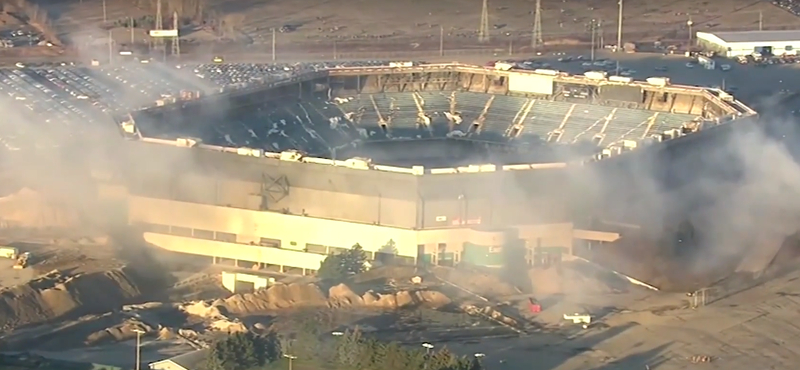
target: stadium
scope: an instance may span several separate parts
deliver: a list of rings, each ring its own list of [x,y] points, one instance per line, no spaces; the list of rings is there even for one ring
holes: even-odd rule
[[[165,162],[158,166],[131,159],[127,180],[129,222],[141,228],[146,242],[167,250],[204,256],[288,272],[313,273],[325,256],[359,243],[376,262],[390,258],[406,263],[501,265],[506,257],[503,247],[524,246],[526,264],[533,265],[570,257],[579,244],[615,242],[621,234],[595,226],[573,206],[581,198],[568,179],[582,169],[623,162],[645,152],[653,152],[738,122],[751,122],[757,113],[721,90],[673,85],[667,78],[655,77],[640,82],[595,71],[575,76],[552,70],[531,71],[453,64],[392,63],[388,66],[345,67],[311,71],[275,82],[132,112],[119,124],[129,147]]]

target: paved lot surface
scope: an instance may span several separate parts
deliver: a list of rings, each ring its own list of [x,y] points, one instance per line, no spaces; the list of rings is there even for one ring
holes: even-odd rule
[[[516,368],[572,370],[595,369],[639,370],[646,369],[672,370],[685,369],[794,369],[800,358],[800,347],[795,339],[800,333],[794,318],[800,306],[800,291],[796,283],[800,276],[800,272],[794,272],[786,276],[769,282],[757,288],[693,309],[687,307],[688,299],[685,295],[635,292],[626,294],[599,296],[567,297],[566,302],[545,310],[540,316],[542,320],[555,325],[563,313],[580,312],[602,315],[602,311],[614,311],[599,320],[594,328],[583,330],[561,320],[562,330],[511,339],[485,340],[479,343],[464,345],[446,344],[460,353],[484,353],[486,364],[494,368]],[[706,356],[711,359],[711,363],[693,363],[693,356]]]

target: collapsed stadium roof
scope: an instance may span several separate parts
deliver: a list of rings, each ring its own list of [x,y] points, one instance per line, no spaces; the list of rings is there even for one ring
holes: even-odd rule
[[[459,64],[437,64],[402,67],[352,67],[315,71],[260,86],[135,112],[122,126],[126,134],[145,141],[231,153],[247,157],[264,158],[414,174],[472,172],[558,167],[571,160],[601,159],[659,142],[683,137],[742,117],[753,116],[755,112],[720,90],[671,85],[666,78],[653,78],[641,82],[589,72],[583,76],[572,76],[555,71],[506,71]],[[475,156],[473,148],[483,150],[482,155]],[[453,143],[468,145],[467,149],[455,147]],[[448,168],[433,169],[429,166],[444,166]]]

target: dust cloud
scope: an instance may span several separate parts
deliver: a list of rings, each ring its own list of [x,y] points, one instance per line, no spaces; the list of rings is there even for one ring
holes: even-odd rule
[[[761,117],[757,122],[753,120],[733,122],[728,127],[719,127],[654,151],[645,151],[590,165],[571,172],[573,191],[581,201],[576,203],[575,211],[602,220],[625,222],[643,226],[637,236],[641,244],[625,244],[626,250],[616,248],[610,262],[623,270],[646,270],[641,257],[646,249],[660,248],[652,252],[661,257],[649,261],[651,270],[666,266],[673,271],[659,271],[685,283],[700,276],[710,283],[731,273],[745,255],[757,254],[754,250],[767,248],[764,242],[777,239],[782,240],[798,231],[800,222],[800,168],[793,155],[792,139],[797,137],[793,121],[783,117]]]

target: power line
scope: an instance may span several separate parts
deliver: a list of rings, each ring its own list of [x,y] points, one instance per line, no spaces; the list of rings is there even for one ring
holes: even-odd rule
[[[482,11],[481,16],[480,27],[478,31],[479,33],[479,42],[489,42],[489,21],[488,4],[488,0],[483,0]]]
[[[542,12],[541,4],[541,0],[536,0],[536,7],[534,13],[534,22],[532,36],[532,41],[531,45],[533,49],[537,49],[541,45],[543,45],[542,26],[541,14]]]

